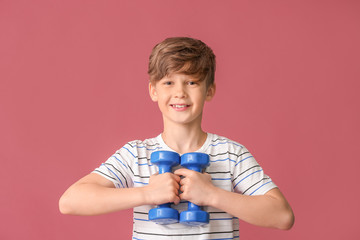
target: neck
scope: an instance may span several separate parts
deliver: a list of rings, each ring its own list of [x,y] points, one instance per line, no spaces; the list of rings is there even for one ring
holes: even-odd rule
[[[164,124],[164,130],[162,134],[162,137],[165,143],[172,149],[181,154],[197,151],[204,143],[206,141],[207,135],[201,128],[201,126],[192,126],[177,124]]]

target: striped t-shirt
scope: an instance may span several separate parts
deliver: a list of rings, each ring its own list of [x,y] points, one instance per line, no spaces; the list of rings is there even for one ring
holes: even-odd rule
[[[243,145],[215,134],[208,133],[207,138],[204,144],[197,152],[207,153],[210,157],[210,165],[204,170],[211,175],[213,184],[218,187],[233,192],[246,195],[261,195],[276,187],[272,180],[267,176],[251,154]],[[210,219],[210,223],[202,226],[187,226],[179,223],[166,225],[157,224],[148,220],[148,213],[150,209],[156,207],[152,205],[146,205],[135,207],[133,213],[133,239],[154,239],[158,240],[165,239],[180,239],[184,240],[203,239],[239,239],[239,219],[221,210],[211,207],[204,206],[203,209],[209,213]],[[141,187],[149,184],[149,176],[157,172],[159,167],[151,164],[150,156],[153,151],[163,150],[174,151],[165,144],[160,133],[160,136],[142,141],[137,140],[129,142],[120,149],[98,168],[93,171],[103,176],[114,183],[115,187],[120,188]],[[180,204],[171,206],[181,212],[187,209],[187,202],[183,201]],[[172,169],[175,170],[182,167],[177,166]]]

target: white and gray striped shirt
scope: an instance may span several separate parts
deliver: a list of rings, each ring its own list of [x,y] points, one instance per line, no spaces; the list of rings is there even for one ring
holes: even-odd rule
[[[204,144],[197,152],[207,153],[210,157],[210,165],[204,170],[211,175],[213,184],[218,187],[226,190],[246,195],[261,195],[276,187],[270,178],[266,175],[261,167],[254,158],[243,145],[215,134],[208,133],[207,138]],[[239,220],[223,211],[210,207],[204,207],[202,208],[210,214],[210,221],[208,225],[190,227],[179,223],[166,225],[160,225],[148,220],[148,213],[150,209],[157,206],[146,205],[135,207],[133,215],[134,220],[133,231],[133,239],[146,239],[150,240],[173,239],[181,240],[192,239],[239,239]],[[158,171],[158,167],[151,164],[150,156],[153,151],[164,150],[173,151],[164,142],[160,134],[159,136],[141,141],[138,140],[129,142],[114,154],[94,172],[103,176],[114,183],[115,187],[119,188],[140,187],[148,184],[150,176]],[[184,201],[177,205],[172,205],[173,208],[177,209],[181,212],[187,209],[187,202]],[[172,169],[182,168],[177,166]]]

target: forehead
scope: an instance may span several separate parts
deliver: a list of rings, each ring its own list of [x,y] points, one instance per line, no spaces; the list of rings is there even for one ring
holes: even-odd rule
[[[171,73],[165,76],[163,79],[171,79],[188,80],[195,80],[193,81],[197,80],[198,81],[199,79],[200,78],[195,75],[192,75],[180,72],[175,72]]]

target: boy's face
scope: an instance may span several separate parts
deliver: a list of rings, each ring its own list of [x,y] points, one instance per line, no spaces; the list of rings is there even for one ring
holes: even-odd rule
[[[201,124],[202,114],[205,101],[210,101],[215,93],[215,85],[206,87],[206,81],[201,81],[189,75],[178,73],[172,73],[172,74],[163,78],[155,83],[149,83],[149,89],[150,95],[153,101],[158,103],[159,108],[163,115],[164,122],[169,121],[180,124]]]

